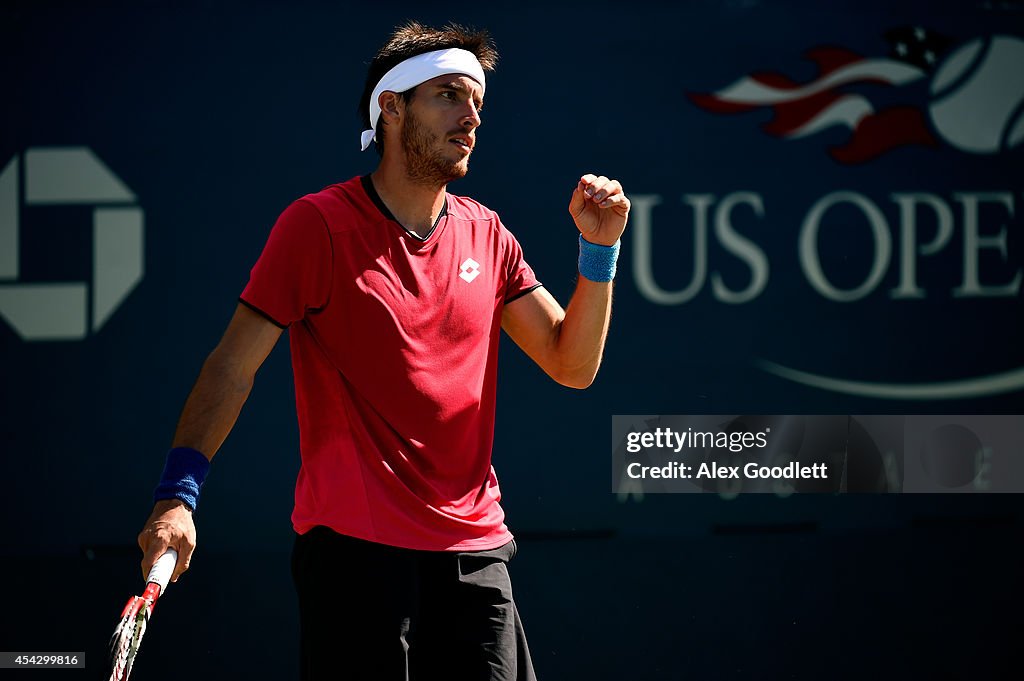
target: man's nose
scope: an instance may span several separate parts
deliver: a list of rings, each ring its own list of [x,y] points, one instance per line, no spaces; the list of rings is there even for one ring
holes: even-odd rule
[[[482,123],[479,111],[475,103],[472,99],[467,99],[466,108],[462,120],[462,125],[469,129],[473,129],[479,126]]]

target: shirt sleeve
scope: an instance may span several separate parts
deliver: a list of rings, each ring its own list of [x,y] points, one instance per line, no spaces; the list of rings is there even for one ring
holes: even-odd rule
[[[250,278],[240,297],[240,301],[260,313],[279,326],[284,327],[302,319],[308,311],[323,307],[328,302],[332,275],[332,247],[328,228],[320,212],[309,202],[301,199],[291,204],[280,216],[272,229],[262,253],[250,273]]]
[[[500,229],[504,244],[506,279],[505,304],[510,302],[543,285],[538,280],[533,270],[525,259],[522,247],[511,232],[501,224]]]

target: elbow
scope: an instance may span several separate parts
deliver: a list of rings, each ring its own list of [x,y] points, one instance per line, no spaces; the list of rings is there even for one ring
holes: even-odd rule
[[[583,390],[591,386],[596,378],[597,372],[597,366],[593,367],[583,367],[578,369],[572,370],[567,369],[551,373],[551,377],[558,383],[563,386],[579,390]]]
[[[538,362],[549,376],[562,386],[580,390],[590,387],[595,379],[602,362],[603,343],[596,348],[580,347],[585,344],[568,342],[561,334],[562,326],[559,324],[555,340],[549,351]]]
[[[589,388],[592,384],[594,380],[594,376],[587,379],[572,381],[562,381],[560,385],[578,390],[583,390]]]

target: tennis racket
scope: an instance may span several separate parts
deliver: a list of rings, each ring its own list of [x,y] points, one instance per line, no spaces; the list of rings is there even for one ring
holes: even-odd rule
[[[110,643],[112,670],[109,681],[126,681],[129,677],[149,619],[158,599],[165,589],[176,565],[178,555],[176,549],[170,548],[154,563],[148,576],[146,586],[141,596],[134,596],[127,602]]]

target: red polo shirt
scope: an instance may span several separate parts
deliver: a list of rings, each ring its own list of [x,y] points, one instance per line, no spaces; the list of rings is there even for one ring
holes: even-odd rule
[[[500,504],[500,490],[491,462],[495,412],[498,342],[503,304],[540,286],[517,241],[494,212],[468,198],[446,195],[446,211],[426,238],[418,238],[395,221],[366,178],[354,178],[297,200],[278,219],[240,300],[289,331],[300,433],[301,460],[292,519],[297,533],[323,524],[340,533],[385,544],[423,550],[486,550],[511,540]]]

